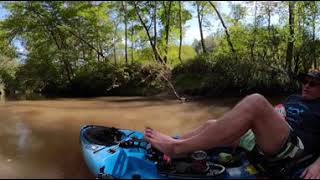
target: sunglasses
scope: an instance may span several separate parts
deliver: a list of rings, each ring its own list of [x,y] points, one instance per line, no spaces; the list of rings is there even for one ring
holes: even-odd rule
[[[309,87],[313,87],[318,86],[320,85],[320,82],[319,81],[309,80],[304,79],[303,81],[302,79],[302,84],[306,86],[308,83],[309,85]]]

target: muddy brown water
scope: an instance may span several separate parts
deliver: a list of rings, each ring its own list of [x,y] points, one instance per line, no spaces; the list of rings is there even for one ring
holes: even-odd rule
[[[160,98],[140,97],[101,97],[97,98],[59,99],[50,100],[8,101],[0,102],[0,120],[1,124],[0,139],[0,178],[94,178],[90,173],[85,163],[80,150],[79,137],[79,131],[81,126],[88,124],[93,124],[138,130],[142,131],[144,127],[149,126],[168,134],[175,135],[183,133],[194,128],[203,122],[209,119],[217,118],[234,106],[239,99],[235,98],[222,99],[218,100],[204,100],[192,102],[182,103],[176,100]]]

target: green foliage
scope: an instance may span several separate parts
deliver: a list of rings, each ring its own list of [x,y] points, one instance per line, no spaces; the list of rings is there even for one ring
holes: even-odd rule
[[[96,64],[96,68],[89,68],[93,66],[93,64],[89,67],[81,69],[71,82],[67,83],[66,82],[52,81],[46,84],[41,91],[42,93],[53,96],[61,95],[66,96],[83,96],[81,97],[112,95],[148,95],[158,93],[166,87],[165,83],[159,74],[159,72],[165,73],[165,69],[161,66],[157,65],[145,65],[138,63],[134,63],[127,65],[123,64],[117,65],[109,65],[111,64],[100,65]]]
[[[155,94],[161,92],[161,90],[165,89],[166,85],[166,83],[160,75],[160,73],[165,74],[167,74],[166,69],[162,66],[155,64],[145,64],[145,65],[138,63],[134,63],[129,65],[120,66],[121,69],[123,80],[120,87],[115,89],[114,89],[112,93],[118,95],[146,95]]]
[[[15,81],[16,72],[19,66],[16,56],[15,48],[7,41],[5,36],[6,36],[5,32],[0,30],[0,80],[0,88],[1,90],[6,89],[6,91],[13,90],[16,86],[17,88],[19,84],[20,83]]]
[[[253,2],[251,8],[242,4],[230,3],[231,11],[229,15],[221,13],[230,35],[229,42],[223,29],[214,33],[204,39],[207,54],[201,54],[202,50],[200,42],[195,41],[192,46],[182,45],[182,64],[178,58],[180,30],[180,23],[185,34],[185,23],[198,13],[188,8],[198,7],[204,29],[208,30],[212,25],[207,20],[216,14],[208,2],[204,1],[194,2],[182,2],[181,12],[182,16],[181,23],[179,17],[180,13],[179,2],[128,1],[126,10],[120,2],[72,1],[16,1],[3,3],[5,7],[11,13],[8,17],[0,22],[0,82],[11,92],[19,90],[44,93],[49,95],[82,96],[121,95],[145,95],[157,93],[166,89],[167,84],[162,75],[171,80],[179,92],[196,95],[205,95],[214,96],[228,93],[243,94],[253,92],[276,93],[295,91],[298,87],[294,78],[298,73],[306,71],[311,67],[319,65],[320,43],[317,32],[320,12],[318,2],[296,2],[292,13],[294,20],[291,25],[295,28],[292,38],[289,29],[288,2]],[[24,61],[17,61],[18,50],[13,47],[13,39],[20,39],[26,50]],[[126,41],[128,45],[128,62],[125,62],[124,31],[128,34]],[[155,59],[157,52],[161,58],[168,57],[165,66],[161,65]],[[288,47],[289,42],[293,42],[292,59],[287,60],[288,52],[292,52]],[[280,18],[279,22],[274,23],[270,20],[277,14]],[[127,14],[127,32],[124,28],[125,14]],[[137,12],[141,14],[142,22],[137,16]],[[234,48],[234,53],[230,47],[230,40]],[[219,2],[215,2],[220,12]],[[253,19],[248,20],[249,13]],[[150,46],[156,44],[154,48]]]
[[[177,89],[181,93],[195,95],[213,96],[230,95],[242,95],[250,93],[257,92],[268,94],[284,93],[293,92],[293,90],[288,87],[288,77],[276,71],[272,71],[265,66],[260,67],[244,58],[240,58],[240,61],[235,61],[235,57],[231,55],[220,55],[218,56],[205,57],[201,56],[197,57],[182,64],[173,69],[172,78]]]
[[[139,50],[135,50],[134,52],[134,56],[135,62],[138,62],[144,64],[156,63],[156,61],[154,59],[151,48],[144,48],[146,49]],[[179,48],[178,46],[170,46],[168,50],[168,58],[169,60],[168,65],[172,66],[173,67],[179,64],[180,64],[180,62],[178,58],[178,54]],[[192,46],[187,45],[183,45],[181,49],[182,53],[182,59],[185,60],[191,59],[195,57],[196,55],[196,53]],[[124,58],[122,57],[121,56],[121,61],[124,62]],[[129,58],[131,52],[129,50]],[[130,62],[130,57],[129,60]]]
[[[207,59],[209,58],[203,56],[199,56],[194,59],[190,60],[183,64],[179,65],[173,69],[172,76],[174,82],[180,92],[188,94],[197,95],[206,95],[210,96],[219,95],[223,93],[227,88],[229,88],[232,82],[232,76],[230,76],[230,71],[228,71],[228,65],[221,65],[229,61],[220,61],[216,62],[212,59]]]

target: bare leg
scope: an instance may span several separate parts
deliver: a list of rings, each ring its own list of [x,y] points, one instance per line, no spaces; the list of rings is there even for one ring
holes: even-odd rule
[[[267,154],[271,154],[278,150],[287,137],[289,130],[288,126],[284,118],[277,113],[269,102],[262,96],[258,94],[253,94],[245,98],[240,102],[231,110],[214,123],[210,121],[207,122],[201,132],[195,135],[185,139],[181,139],[177,140],[151,129],[146,129],[145,132],[146,139],[156,148],[170,156],[174,156],[181,153],[186,153],[203,149],[208,149],[225,144],[230,144],[238,140],[248,129],[252,129],[256,137],[256,142],[263,151]]]
[[[216,121],[214,118],[213,120],[209,120],[205,123],[204,123],[200,126],[180,136],[180,139],[186,139],[199,134],[201,132],[206,128],[208,127],[207,124],[210,123],[215,123]]]
[[[191,137],[197,135],[203,131],[207,128],[211,126],[211,125],[208,124],[212,124],[217,122],[217,120],[213,119],[211,120],[209,120],[205,123],[204,123],[198,127],[182,135],[181,135],[179,139],[186,139]],[[239,145],[239,139],[237,139],[237,140],[229,144],[223,144],[227,146],[231,146],[235,148]]]

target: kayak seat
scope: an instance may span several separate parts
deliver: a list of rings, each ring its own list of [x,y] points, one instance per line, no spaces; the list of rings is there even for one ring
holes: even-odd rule
[[[110,127],[95,126],[92,128],[88,128],[84,133],[84,138],[93,144],[109,146],[118,144],[124,135],[125,134],[113,127],[109,128]]]

